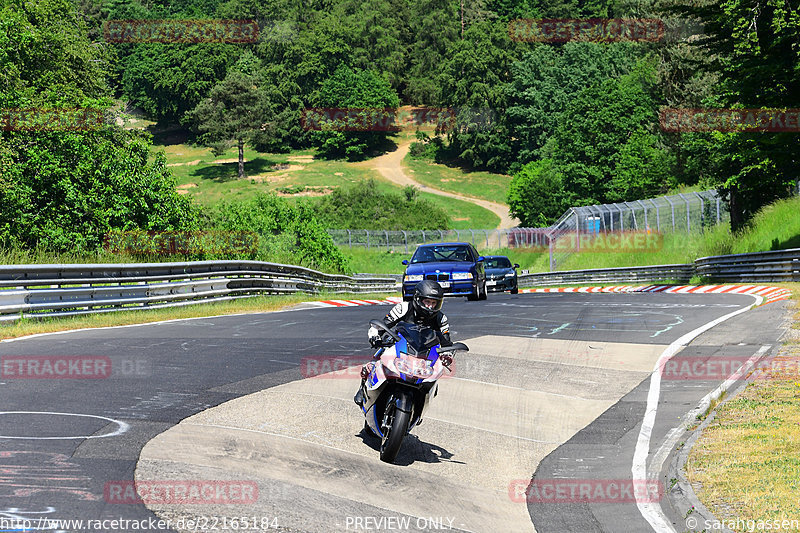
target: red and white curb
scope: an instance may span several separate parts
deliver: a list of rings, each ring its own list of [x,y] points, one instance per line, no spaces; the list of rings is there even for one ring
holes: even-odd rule
[[[788,299],[791,294],[789,290],[780,287],[757,285],[641,285],[634,286],[629,285],[609,286],[565,287],[520,289],[520,293],[610,293],[655,292],[686,294],[718,294],[722,293],[733,294],[750,294],[762,296],[765,303]]]
[[[394,305],[402,301],[402,297],[390,297],[384,300],[332,300],[324,301],[304,302],[307,304],[314,305],[318,307],[344,307],[368,305],[388,305],[386,304]]]

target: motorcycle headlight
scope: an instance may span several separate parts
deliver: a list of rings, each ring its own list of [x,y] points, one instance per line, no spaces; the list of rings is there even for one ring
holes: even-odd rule
[[[418,275],[406,275],[405,277],[405,281],[408,282],[413,282],[422,281],[424,275],[420,274]]]
[[[451,278],[454,280],[463,280],[472,279],[473,277],[472,273],[470,272],[455,272],[451,274]]]
[[[398,371],[404,374],[419,377],[429,377],[433,372],[433,368],[426,364],[425,360],[419,360],[418,364],[413,364],[401,359],[395,360],[395,365]]]

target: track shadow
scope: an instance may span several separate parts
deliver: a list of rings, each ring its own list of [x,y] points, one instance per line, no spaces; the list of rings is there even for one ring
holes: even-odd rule
[[[408,466],[416,462],[431,463],[435,463],[450,462],[460,464],[465,464],[464,462],[453,460],[453,454],[442,447],[422,441],[415,435],[409,434],[404,439],[397,457],[394,462],[395,465],[402,466]],[[355,436],[362,438],[362,442],[374,450],[379,453],[380,449],[381,440],[365,428]]]

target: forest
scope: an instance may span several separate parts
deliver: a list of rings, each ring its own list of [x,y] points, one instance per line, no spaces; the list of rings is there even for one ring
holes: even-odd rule
[[[686,185],[720,189],[730,209],[732,229],[742,228],[760,207],[791,194],[800,176],[798,130],[755,131],[738,128],[716,131],[676,131],[659,122],[665,109],[746,109],[790,110],[800,108],[800,0],[520,0],[190,0],[182,2],[122,0],[0,0],[0,103],[4,124],[0,139],[0,242],[6,247],[30,247],[89,252],[102,246],[103,235],[112,230],[188,230],[210,226],[236,229],[272,213],[269,232],[294,234],[296,248],[303,234],[324,235],[323,213],[264,197],[248,205],[226,205],[208,212],[177,193],[163,156],[151,155],[149,134],[115,127],[114,117],[125,107],[136,107],[157,123],[178,125],[189,132],[193,142],[219,150],[238,145],[274,152],[314,147],[318,157],[359,161],[391,145],[391,130],[363,131],[335,126],[307,128],[304,118],[310,109],[391,109],[408,104],[450,110],[455,122],[435,135],[420,133],[413,153],[442,162],[514,176],[506,197],[511,211],[526,226],[547,226],[570,206],[648,198]],[[257,38],[227,39],[234,42],[133,42],[108,34],[116,21],[229,20],[258,22]],[[635,38],[531,39],[531,19],[613,19],[657,21],[657,30]],[[102,109],[105,119],[100,127],[61,131],[19,127],[14,109]],[[340,269],[334,248],[327,242],[305,252],[309,264]]]

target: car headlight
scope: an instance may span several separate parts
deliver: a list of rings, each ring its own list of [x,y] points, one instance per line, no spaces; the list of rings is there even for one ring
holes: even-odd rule
[[[509,273],[505,274],[505,277],[514,277],[515,274],[513,273]]]
[[[406,275],[405,277],[405,281],[408,282],[422,281],[423,277],[423,275],[419,274],[421,275]]]
[[[454,280],[461,280],[472,279],[473,277],[472,273],[470,272],[455,272],[451,274],[451,278]]]

